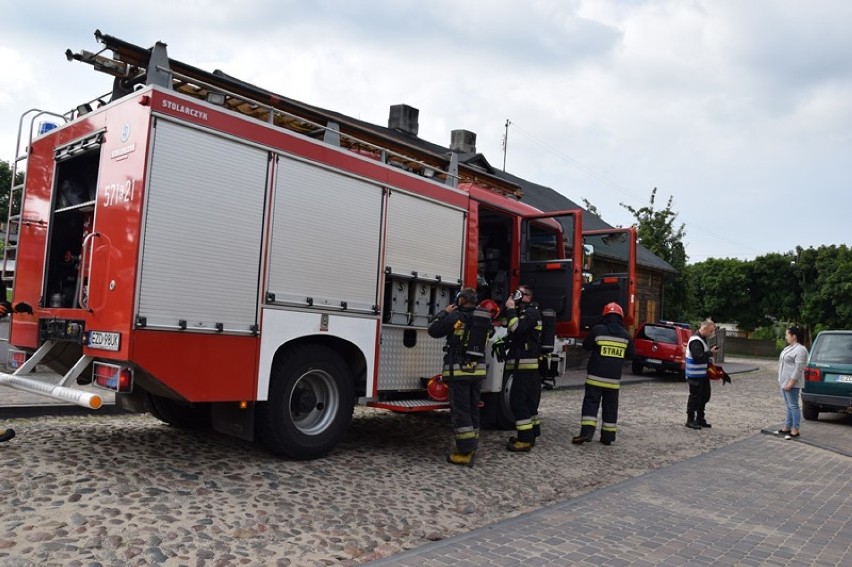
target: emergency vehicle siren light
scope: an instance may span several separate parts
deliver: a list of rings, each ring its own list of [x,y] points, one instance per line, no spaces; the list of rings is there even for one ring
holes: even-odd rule
[[[38,134],[39,136],[43,135],[55,129],[59,126],[55,123],[51,122],[45,122],[38,123]]]

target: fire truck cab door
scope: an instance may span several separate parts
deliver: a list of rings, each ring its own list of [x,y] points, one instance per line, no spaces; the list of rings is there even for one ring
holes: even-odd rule
[[[582,329],[588,329],[599,320],[604,306],[611,302],[617,302],[625,312],[624,322],[628,327],[634,324],[635,307],[636,233],[635,227],[584,231],[583,236],[584,243],[593,245],[596,253],[603,252],[603,256],[611,258],[628,257],[627,272],[599,274],[597,278],[583,285],[580,305]]]
[[[542,309],[550,308],[556,312],[557,321],[571,321],[574,317],[573,300],[575,296],[574,273],[576,269],[580,269],[580,262],[575,262],[570,253],[566,253],[566,234],[569,245],[573,241],[574,229],[581,220],[577,211],[560,211],[545,214],[523,217],[521,225],[520,283],[533,285],[535,300]]]

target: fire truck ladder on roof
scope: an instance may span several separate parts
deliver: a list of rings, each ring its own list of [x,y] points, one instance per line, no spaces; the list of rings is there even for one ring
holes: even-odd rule
[[[29,109],[20,118],[15,152],[16,156],[11,166],[11,184],[7,200],[8,206],[3,253],[2,267],[0,267],[0,276],[8,288],[13,288],[14,278],[15,271],[13,266],[16,258],[18,236],[21,219],[20,211],[25,195],[24,175],[26,162],[32,142],[37,120],[50,117],[66,122],[70,120],[71,112],[63,115],[37,109]],[[50,130],[44,121],[39,127],[38,134],[42,134]],[[22,139],[27,131],[27,143],[22,149]]]
[[[323,141],[358,152],[372,154],[387,163],[417,174],[438,179],[455,188],[461,183],[472,183],[506,195],[521,197],[522,192],[519,186],[476,166],[459,163],[455,152],[433,150],[403,134],[396,136],[386,129],[279,95],[234,78],[218,70],[211,73],[168,58],[165,44],[159,41],[151,48],[143,48],[97,31],[94,37],[105,46],[99,53],[66,51],[66,58],[91,64],[95,69],[114,76],[113,100],[130,93],[139,85],[160,85],[193,97],[210,101],[225,108],[310,137],[322,137]],[[113,59],[102,55],[105,50],[113,50]]]

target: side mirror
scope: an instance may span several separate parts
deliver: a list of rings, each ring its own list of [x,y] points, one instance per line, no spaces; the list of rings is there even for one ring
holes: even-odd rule
[[[584,272],[591,272],[592,268],[594,250],[594,246],[590,244],[583,244],[583,268]]]

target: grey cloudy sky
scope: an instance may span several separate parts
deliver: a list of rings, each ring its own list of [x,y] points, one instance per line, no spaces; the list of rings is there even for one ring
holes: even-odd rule
[[[86,65],[66,62],[65,49],[98,51],[94,30],[146,47],[163,40],[171,57],[210,71],[217,69],[280,94],[379,124],[387,124],[389,105],[405,103],[420,109],[420,138],[448,146],[453,128],[476,132],[478,148],[494,166],[502,166],[504,125],[510,119],[506,170],[557,190],[580,204],[587,198],[610,224],[626,225],[634,219],[619,203],[640,207],[648,203],[652,187],[658,187],[658,209],[672,196],[679,223],[685,223],[687,252],[692,263],[711,257],[753,258],[771,252],[788,252],[797,245],[852,244],[852,13],[849,0],[469,0],[465,2],[400,0],[244,0],[238,3],[151,0],[141,3],[78,1],[74,3],[0,0],[0,159],[12,161],[19,118],[30,107],[63,112],[110,89],[111,79]]]

